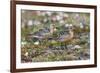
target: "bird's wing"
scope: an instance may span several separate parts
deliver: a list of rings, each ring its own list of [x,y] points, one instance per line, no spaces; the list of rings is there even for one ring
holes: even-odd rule
[[[59,37],[59,41],[64,41],[68,39],[69,37],[69,35],[63,35]]]

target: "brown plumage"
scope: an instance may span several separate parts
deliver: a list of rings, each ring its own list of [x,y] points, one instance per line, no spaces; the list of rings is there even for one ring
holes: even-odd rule
[[[74,37],[73,27],[71,26],[70,28],[70,26],[66,29],[68,30],[68,34],[62,35],[60,38],[62,39],[58,41],[62,42],[61,43],[61,45],[66,45],[71,44],[72,41]]]
[[[72,40],[74,36],[74,33],[72,29],[69,29],[69,30],[68,34],[63,35],[59,38],[62,40],[59,41],[63,42],[66,42]]]
[[[69,34],[65,36],[64,40],[65,38],[65,41],[69,41],[73,39],[74,35],[74,32],[71,30],[69,30]]]

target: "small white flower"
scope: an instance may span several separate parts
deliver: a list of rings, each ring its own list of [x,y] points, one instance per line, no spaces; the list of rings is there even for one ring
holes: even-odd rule
[[[29,26],[33,25],[33,21],[31,20],[29,20],[28,23]]]
[[[27,43],[28,42],[21,42],[22,47],[24,47]]]
[[[68,25],[71,27],[72,27],[72,24]]]
[[[38,41],[33,44],[35,45],[39,45],[39,41]]]
[[[62,18],[61,16],[57,15],[56,17],[59,22]]]
[[[56,27],[54,30],[55,31],[57,31]]]
[[[69,25],[70,24],[65,24],[65,27],[68,27]]]
[[[64,24],[64,20],[60,20],[59,22],[61,25]]]
[[[27,42],[21,42],[22,46],[23,45],[27,44]]]
[[[80,24],[80,28],[83,28],[83,26],[81,22]]]
[[[76,13],[75,18],[78,18],[79,16],[79,14],[77,14]]]
[[[52,14],[52,12],[46,12],[48,16],[51,16]]]
[[[46,22],[48,20],[46,18],[42,21]]]

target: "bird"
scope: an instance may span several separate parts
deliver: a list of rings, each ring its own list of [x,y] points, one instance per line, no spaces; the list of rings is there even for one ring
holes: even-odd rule
[[[74,33],[72,27],[72,25],[70,25],[67,27],[69,28],[65,30],[68,30],[68,34],[61,35],[59,39],[61,39],[58,41],[62,41],[62,42],[70,40],[74,37]]]
[[[60,44],[63,45],[63,43],[66,47],[66,44],[70,44],[70,43],[74,36],[73,27],[71,23],[69,26],[68,24],[66,30],[68,30],[68,34],[64,34],[60,36],[58,41],[62,43]]]

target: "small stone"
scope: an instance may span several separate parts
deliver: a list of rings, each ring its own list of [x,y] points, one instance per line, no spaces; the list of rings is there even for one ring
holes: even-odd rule
[[[27,52],[23,55],[28,56],[28,52]]]
[[[81,46],[77,45],[75,45],[74,48],[83,48]]]

